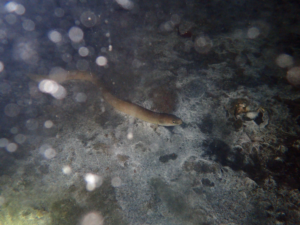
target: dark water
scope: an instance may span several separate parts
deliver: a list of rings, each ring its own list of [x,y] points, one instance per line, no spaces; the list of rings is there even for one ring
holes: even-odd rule
[[[173,225],[214,224],[299,224],[300,178],[300,116],[300,4],[296,1],[272,1],[220,0],[202,1],[190,0],[180,1],[108,0],[93,1],[85,0],[29,1],[0,1],[0,225],[17,224],[78,224],[82,225],[137,224]],[[76,71],[88,76],[92,74],[117,98],[139,105],[152,111],[176,115],[183,121],[182,125],[171,127],[158,126],[141,120],[114,109],[94,82],[79,80],[64,80],[71,71]]]

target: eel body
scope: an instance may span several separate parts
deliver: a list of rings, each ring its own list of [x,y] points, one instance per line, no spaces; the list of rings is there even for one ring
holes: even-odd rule
[[[92,74],[85,72],[75,71],[68,72],[61,74],[57,74],[53,76],[47,77],[40,76],[34,75],[27,75],[33,80],[39,82],[45,79],[49,79],[58,82],[56,83],[61,83],[68,80],[82,80],[89,81],[95,84],[101,91],[103,99],[108,103],[114,108],[119,111],[131,116],[135,117],[149,123],[165,126],[174,126],[182,124],[182,120],[174,115],[163,113],[159,113],[151,111],[133,103],[122,100],[118,98],[111,94],[97,78]]]

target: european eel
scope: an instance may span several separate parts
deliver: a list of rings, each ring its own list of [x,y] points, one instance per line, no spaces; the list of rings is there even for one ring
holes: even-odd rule
[[[182,120],[174,115],[163,113],[159,113],[151,111],[133,103],[122,100],[118,98],[111,94],[97,78],[92,74],[87,73],[78,71],[72,71],[65,74],[59,74],[55,76],[48,78],[42,76],[34,75],[27,75],[33,80],[39,82],[45,79],[49,79],[61,83],[68,80],[82,80],[89,81],[95,84],[101,91],[104,100],[117,110],[126,114],[137,118],[146,122],[158,125],[165,126],[174,126],[182,124]]]

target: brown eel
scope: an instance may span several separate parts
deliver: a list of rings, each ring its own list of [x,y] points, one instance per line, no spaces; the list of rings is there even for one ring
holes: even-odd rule
[[[45,79],[49,79],[61,83],[68,80],[82,80],[89,81],[95,84],[101,91],[104,100],[110,104],[114,108],[119,111],[131,116],[135,117],[149,123],[165,126],[174,126],[182,124],[182,120],[174,115],[163,113],[159,113],[151,111],[133,103],[128,102],[120,99],[111,94],[97,78],[93,74],[85,72],[76,71],[72,71],[64,74],[57,74],[54,76],[46,77],[35,75],[27,75],[33,80],[39,82]]]

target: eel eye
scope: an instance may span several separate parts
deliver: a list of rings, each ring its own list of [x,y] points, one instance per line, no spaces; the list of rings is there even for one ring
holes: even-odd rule
[[[175,120],[171,121],[174,123],[172,124],[176,124],[176,121]]]

